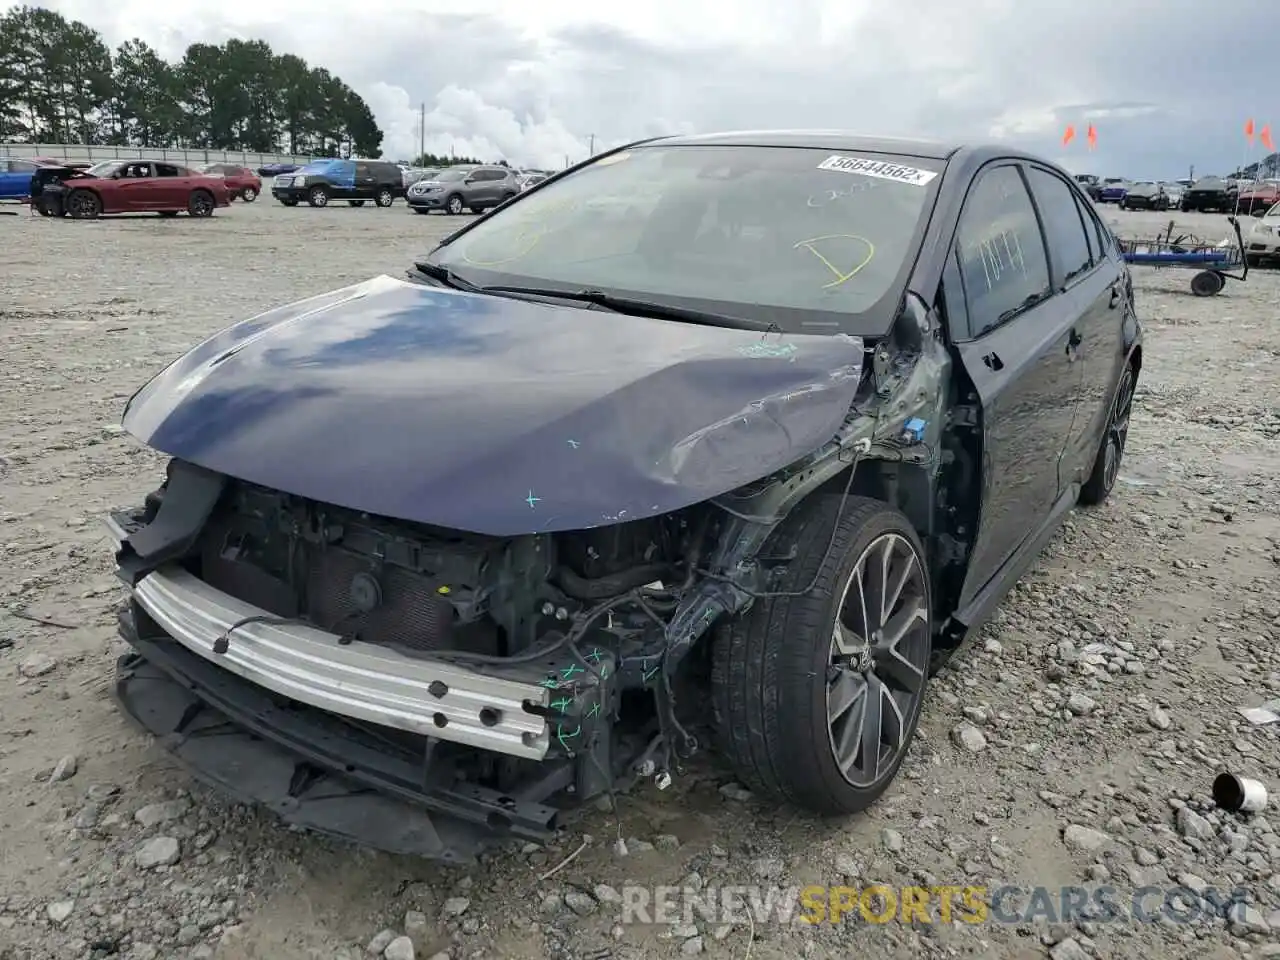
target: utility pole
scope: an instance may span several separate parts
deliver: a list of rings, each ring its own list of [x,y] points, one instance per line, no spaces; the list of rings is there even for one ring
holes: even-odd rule
[[[594,145],[595,135],[591,133],[589,141],[589,156],[594,156]]]
[[[425,149],[425,101],[420,106],[420,144],[419,163],[424,165]]]

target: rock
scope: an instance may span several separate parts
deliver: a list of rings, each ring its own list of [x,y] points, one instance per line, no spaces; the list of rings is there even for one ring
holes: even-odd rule
[[[1098,705],[1096,701],[1089,697],[1081,693],[1077,692],[1070,695],[1066,703],[1067,708],[1073,715],[1080,716],[1086,716],[1095,711]]]
[[[589,894],[576,890],[572,890],[565,893],[564,902],[574,913],[580,916],[585,916],[594,912],[597,908],[597,903]]]
[[[1152,708],[1148,716],[1148,723],[1153,727],[1160,730],[1168,730],[1172,725],[1172,720],[1169,714],[1162,708],[1158,706]]]
[[[415,949],[412,940],[407,936],[398,936],[387,945],[383,954],[386,960],[415,960]]]
[[[1056,944],[1049,952],[1050,960],[1092,960],[1091,955],[1073,938],[1067,938]]]
[[[470,905],[470,899],[463,897],[452,897],[445,900],[443,907],[443,912],[446,918],[455,918],[460,916],[466,912]]]
[[[136,864],[143,869],[148,869],[176,864],[180,858],[180,844],[176,838],[165,836],[150,838],[139,846],[134,855]]]
[[[429,923],[427,917],[423,912],[411,910],[406,913],[404,924],[404,933],[419,947],[423,946],[426,938],[429,934]]]
[[[703,940],[701,936],[694,936],[684,941],[681,946],[681,954],[686,955],[697,955],[702,953],[704,949]]]
[[[719,789],[719,793],[728,799],[740,802],[746,802],[752,799],[752,794],[750,790],[737,783],[729,783],[722,785]]]
[[[365,950],[368,955],[374,957],[382,956],[391,942],[397,938],[396,931],[389,929],[384,929],[375,935],[366,946]]]
[[[61,925],[70,917],[75,907],[75,900],[63,900],[49,903],[46,907],[46,915],[51,922],[57,925]]]
[[[1269,923],[1257,909],[1251,905],[1245,904],[1236,904],[1231,909],[1229,915],[1229,924],[1233,933],[1240,935],[1248,933],[1267,933],[1271,930]]]
[[[1063,835],[1063,841],[1065,845],[1074,850],[1085,852],[1095,852],[1102,849],[1111,842],[1111,838],[1104,832],[1080,825],[1072,824],[1065,829]]]
[[[49,777],[49,784],[61,782],[68,780],[75,775],[78,769],[78,758],[74,755],[65,755],[58,761]]]
[[[655,836],[653,842],[656,849],[666,852],[672,852],[679,849],[680,843],[679,839],[673,835],[665,834]]]
[[[1184,836],[1203,841],[1214,839],[1215,831],[1209,821],[1185,806],[1177,810],[1175,817],[1175,822],[1178,832]]]
[[[895,853],[901,852],[904,848],[904,841],[902,835],[897,831],[890,828],[885,828],[881,833],[881,841],[885,849],[890,852]]]
[[[136,811],[134,815],[134,820],[144,828],[149,829],[164,823],[179,819],[189,810],[191,805],[189,800],[184,797],[172,800],[146,805]]]
[[[971,753],[979,753],[987,747],[987,740],[981,731],[971,723],[966,722],[959,725],[952,731],[952,740],[963,749]]]
[[[36,653],[27,657],[19,664],[18,671],[22,677],[32,679],[50,674],[56,667],[58,662],[52,657],[41,653]]]
[[[597,901],[608,904],[619,904],[623,902],[622,894],[615,888],[607,884],[600,883],[595,885],[593,889],[593,893]]]

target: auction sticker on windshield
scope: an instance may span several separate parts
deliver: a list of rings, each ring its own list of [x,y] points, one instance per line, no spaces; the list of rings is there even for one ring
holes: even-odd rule
[[[919,186],[925,186],[937,176],[936,172],[918,169],[894,163],[850,156],[833,155],[818,165],[819,169],[850,173]]]

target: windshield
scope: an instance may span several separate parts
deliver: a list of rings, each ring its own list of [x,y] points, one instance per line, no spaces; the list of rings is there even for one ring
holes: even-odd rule
[[[447,169],[434,176],[433,179],[438,182],[447,182],[458,181],[466,178],[472,172],[469,170]]]
[[[346,161],[334,159],[324,160],[313,161],[302,167],[297,172],[303,174],[307,173],[324,174],[342,169],[343,165]]]
[[[918,233],[931,206],[942,162],[881,154],[834,153],[829,149],[778,147],[653,145],[609,156],[515,201],[435,251],[429,259],[475,283],[551,287],[573,292],[586,288],[773,323],[790,332],[882,334],[886,328],[881,301],[896,297],[914,258]]]
[[[119,161],[102,161],[91,166],[86,172],[93,176],[102,178],[109,177],[123,166],[123,162]]]

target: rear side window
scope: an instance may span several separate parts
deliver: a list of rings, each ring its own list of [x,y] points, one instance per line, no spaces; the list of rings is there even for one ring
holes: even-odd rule
[[[976,336],[992,329],[1037,298],[1048,293],[1051,285],[1044,243],[1035,209],[1021,175],[1015,166],[1000,166],[982,172],[968,194],[959,224],[957,242],[971,331]]]
[[[173,165],[160,163],[156,165],[157,175],[163,177],[176,177],[185,175],[185,171],[178,167]]]
[[[1089,245],[1079,207],[1075,201],[1074,192],[1063,179],[1043,169],[1032,167],[1027,172],[1043,222],[1051,258],[1057,271],[1059,281],[1065,284],[1089,270],[1092,264]]]

